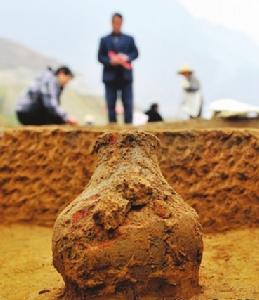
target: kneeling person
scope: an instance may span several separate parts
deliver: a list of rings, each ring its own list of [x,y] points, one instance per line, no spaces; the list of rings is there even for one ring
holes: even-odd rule
[[[71,70],[67,66],[63,66],[54,71],[49,68],[38,78],[19,100],[17,106],[16,111],[17,117],[20,123],[24,125],[40,125],[63,124],[76,124],[76,121],[68,117],[67,113],[60,107],[60,98],[63,91],[66,85],[72,80],[74,76]]]

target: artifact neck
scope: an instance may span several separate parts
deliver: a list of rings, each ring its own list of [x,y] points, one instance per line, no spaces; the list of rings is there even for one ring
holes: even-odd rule
[[[144,178],[149,181],[155,178],[158,180],[158,174],[162,175],[158,164],[157,155],[159,143],[158,139],[154,136],[149,134],[143,133],[133,134],[129,133],[120,135],[116,134],[106,134],[99,139],[94,150],[98,157],[98,162],[94,177],[93,175],[94,180],[98,182],[113,176],[120,176],[124,182],[127,176],[133,177],[135,176]]]

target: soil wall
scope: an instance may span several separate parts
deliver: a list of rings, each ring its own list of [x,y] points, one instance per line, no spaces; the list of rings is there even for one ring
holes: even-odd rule
[[[259,130],[222,129],[212,130],[192,130],[164,131],[160,128],[148,128],[159,138],[162,147],[159,159],[162,172],[168,181],[183,198],[196,209],[200,216],[200,220],[206,232],[219,231],[246,226],[258,226],[259,222]],[[96,131],[82,128],[50,128],[30,128],[6,130],[0,138],[0,223],[14,223],[25,222],[44,225],[52,225],[59,211],[77,196],[83,189],[88,182],[95,167],[96,157],[90,152],[97,137],[101,134],[101,130]]]

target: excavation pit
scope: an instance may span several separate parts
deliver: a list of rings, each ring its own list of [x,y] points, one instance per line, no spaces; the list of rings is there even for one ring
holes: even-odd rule
[[[160,127],[159,130],[151,130],[158,138],[162,146],[159,162],[163,175],[170,184],[198,213],[205,232],[205,244],[204,257],[200,274],[201,293],[194,299],[257,299],[259,291],[257,286],[258,268],[258,254],[256,250],[258,242],[258,190],[259,139],[257,130],[242,130],[232,129],[163,131]],[[0,182],[1,254],[0,268],[1,284],[0,299],[14,300],[33,299],[55,299],[63,293],[64,283],[51,265],[51,244],[52,226],[59,212],[83,191],[94,171],[97,157],[90,150],[102,132],[78,128],[48,128],[40,129],[26,128],[28,129],[7,130],[0,139]]]

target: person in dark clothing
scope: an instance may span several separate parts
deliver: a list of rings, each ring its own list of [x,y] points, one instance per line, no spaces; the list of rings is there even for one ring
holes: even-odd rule
[[[68,116],[63,110],[60,106],[60,98],[64,88],[71,81],[74,76],[71,70],[67,66],[63,66],[54,71],[49,67],[26,91],[18,101],[16,111],[17,118],[20,123],[24,125],[40,125],[63,124],[76,124],[76,121]]]
[[[149,110],[144,113],[148,116],[148,122],[162,122],[163,120],[162,116],[159,114],[158,109],[158,105],[159,104],[155,103],[151,105]]]
[[[132,85],[133,81],[133,76],[132,63],[138,56],[138,50],[135,44],[134,38],[128,35],[122,33],[121,28],[122,30],[123,16],[117,13],[112,16],[112,33],[102,38],[101,39],[98,52],[98,61],[103,64],[103,81],[105,85],[105,95],[108,111],[108,118],[110,123],[117,123],[116,105],[118,94],[120,91],[124,110],[124,121],[129,124],[133,122],[133,112],[134,108],[133,101],[133,89]]]

